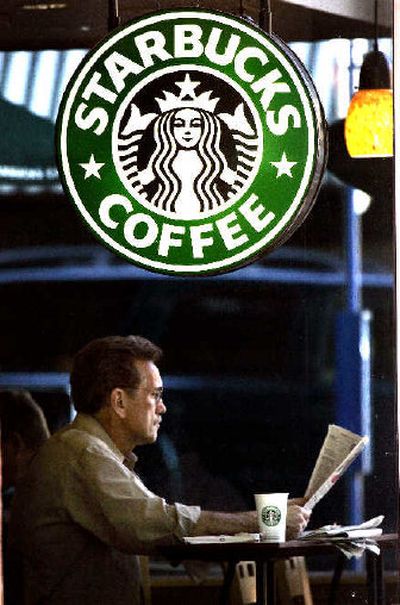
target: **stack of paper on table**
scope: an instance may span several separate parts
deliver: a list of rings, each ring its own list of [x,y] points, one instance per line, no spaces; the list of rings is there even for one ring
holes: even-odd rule
[[[382,530],[379,526],[382,522],[385,516],[381,515],[358,525],[344,526],[336,525],[327,525],[315,530],[304,532],[300,538],[301,540],[331,543],[335,544],[348,558],[355,556],[361,556],[366,549],[379,555],[380,549],[374,539],[378,537],[382,534]]]
[[[183,539],[185,543],[192,544],[206,544],[223,543],[258,542],[260,541],[260,533],[240,533],[233,535],[213,535],[190,537],[184,537]]]
[[[338,524],[324,526],[315,530],[307,531],[302,534],[301,539],[310,540],[318,540],[316,539],[331,540],[349,538],[357,539],[360,538],[371,538],[379,536],[382,534],[382,529],[378,527],[382,522],[384,517],[381,515],[358,525],[345,526],[337,525]]]

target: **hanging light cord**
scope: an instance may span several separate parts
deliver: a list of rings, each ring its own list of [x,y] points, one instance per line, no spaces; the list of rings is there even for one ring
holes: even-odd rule
[[[259,21],[259,26],[270,34],[272,33],[272,19],[271,0],[260,0]]]
[[[119,11],[118,0],[109,0],[108,5],[109,5],[108,26],[108,30],[111,31],[120,25],[121,21],[119,14]]]
[[[375,30],[374,47],[374,51],[378,51],[378,0],[375,0],[374,11],[374,18]]]

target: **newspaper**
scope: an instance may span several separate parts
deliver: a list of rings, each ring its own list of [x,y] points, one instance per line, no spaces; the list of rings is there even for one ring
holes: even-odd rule
[[[332,424],[328,426],[328,431],[321,449],[305,493],[307,500],[305,505],[310,511],[324,497],[364,448],[370,439],[366,436],[363,437],[341,427]]]
[[[375,539],[382,535],[383,530],[378,526],[382,523],[384,516],[380,515],[358,525],[346,526],[341,526],[336,524],[324,526],[318,529],[305,532],[300,536],[300,540],[320,542],[334,544],[348,558],[354,557],[358,558],[367,550],[376,554],[380,554],[380,548]]]
[[[380,515],[362,523],[357,525],[343,526],[335,524],[331,525],[326,525],[314,530],[303,532],[301,539],[305,540],[318,538],[325,539],[335,540],[342,537],[355,539],[364,538],[374,538],[380,536],[383,530],[379,527],[384,519],[384,515]]]

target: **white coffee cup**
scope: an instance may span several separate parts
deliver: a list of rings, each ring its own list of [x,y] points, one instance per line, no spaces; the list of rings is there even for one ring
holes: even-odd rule
[[[269,494],[255,494],[256,507],[257,511],[259,527],[262,541],[267,542],[274,542],[276,543],[285,542],[286,536],[286,524],[288,493],[271,493]]]

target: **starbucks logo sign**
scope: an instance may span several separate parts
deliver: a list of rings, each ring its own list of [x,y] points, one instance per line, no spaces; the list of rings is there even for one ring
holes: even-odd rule
[[[169,219],[200,220],[216,215],[229,208],[244,194],[255,176],[261,160],[262,136],[262,125],[249,99],[222,74],[217,74],[206,66],[200,69],[184,67],[167,68],[157,74],[157,79],[133,89],[122,104],[114,122],[113,146],[113,157],[118,175],[131,195],[149,210]],[[230,102],[220,102],[225,96]]]
[[[273,527],[279,524],[281,517],[281,512],[279,508],[275,506],[270,505],[263,508],[262,513],[262,519],[263,523],[269,527]]]
[[[105,245],[137,265],[163,273],[200,275],[228,271],[245,264],[283,242],[304,219],[316,197],[326,162],[325,126],[320,104],[310,78],[296,56],[279,40],[237,18],[200,9],[185,9],[152,14],[117,29],[87,56],[72,79],[62,101],[57,124],[58,159],[64,188],[89,226]]]

